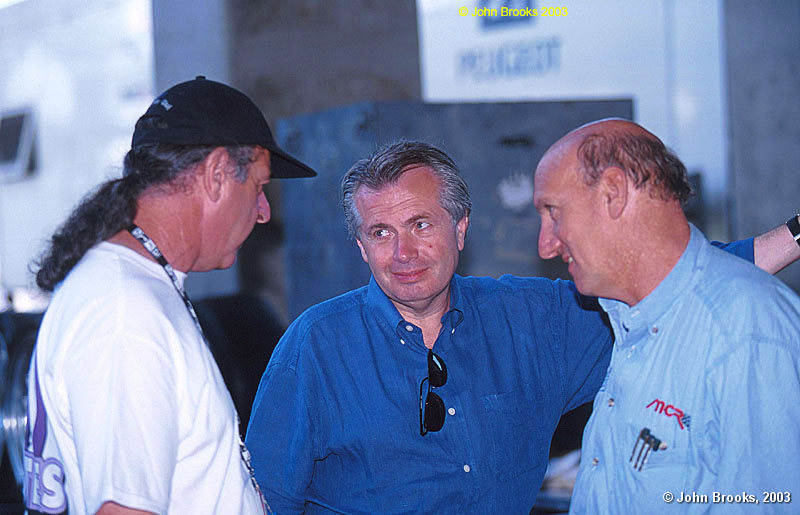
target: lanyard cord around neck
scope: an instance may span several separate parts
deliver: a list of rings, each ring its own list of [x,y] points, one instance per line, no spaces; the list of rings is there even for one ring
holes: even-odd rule
[[[142,245],[159,264],[164,270],[171,281],[175,289],[181,297],[186,307],[196,326],[208,346],[208,341],[203,330],[189,297],[180,283],[173,267],[167,261],[153,240],[145,234],[143,230],[135,224],[131,224],[127,229],[130,234],[139,241]]]
[[[168,262],[152,239],[147,236],[141,228],[132,223],[127,230],[134,238],[138,240],[149,253],[162,267],[170,279],[175,289],[181,297],[185,305],[204,341],[210,350],[210,345],[208,340],[205,335],[201,325],[189,298],[179,281],[174,269]],[[250,454],[241,438],[241,435],[238,435],[241,457],[250,475],[251,482],[260,500],[265,514],[272,512],[265,500],[255,479],[255,474],[251,462]],[[236,423],[237,429],[239,424],[239,418],[237,413],[236,418]]]

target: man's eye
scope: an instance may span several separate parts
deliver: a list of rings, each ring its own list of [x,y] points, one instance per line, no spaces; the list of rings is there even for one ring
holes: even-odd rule
[[[383,237],[387,235],[388,235],[388,230],[384,229],[377,229],[373,234],[374,237],[379,238]]]
[[[430,223],[426,222],[417,222],[416,224],[416,228],[419,229],[425,229],[429,227],[430,227]]]

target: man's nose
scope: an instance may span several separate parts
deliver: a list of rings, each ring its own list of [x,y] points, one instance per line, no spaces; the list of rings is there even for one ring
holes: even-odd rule
[[[540,228],[538,242],[538,253],[541,259],[550,259],[558,256],[560,251],[560,242],[554,233],[552,228],[552,224],[543,220]]]
[[[397,261],[404,263],[414,260],[417,256],[417,248],[415,240],[411,234],[400,232],[395,240],[394,259]]]
[[[263,191],[262,191],[258,198],[258,212],[257,223],[266,223],[270,220],[271,216],[271,212],[270,205]]]

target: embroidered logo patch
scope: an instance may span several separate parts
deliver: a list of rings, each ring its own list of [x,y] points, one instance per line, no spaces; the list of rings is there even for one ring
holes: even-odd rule
[[[689,428],[691,419],[690,415],[686,414],[680,409],[671,404],[667,404],[666,402],[657,398],[646,406],[646,409],[655,406],[655,411],[668,417],[675,417],[681,429]]]

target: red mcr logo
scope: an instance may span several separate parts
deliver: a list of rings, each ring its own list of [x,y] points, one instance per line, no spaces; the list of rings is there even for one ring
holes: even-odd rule
[[[679,425],[682,430],[685,429],[683,422],[685,415],[683,411],[675,407],[671,404],[667,404],[657,398],[645,407],[648,408],[655,405],[655,412],[663,414],[669,417],[676,417]]]

